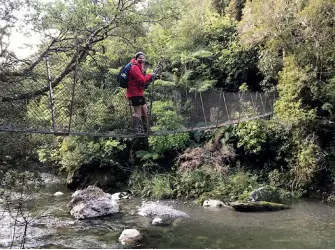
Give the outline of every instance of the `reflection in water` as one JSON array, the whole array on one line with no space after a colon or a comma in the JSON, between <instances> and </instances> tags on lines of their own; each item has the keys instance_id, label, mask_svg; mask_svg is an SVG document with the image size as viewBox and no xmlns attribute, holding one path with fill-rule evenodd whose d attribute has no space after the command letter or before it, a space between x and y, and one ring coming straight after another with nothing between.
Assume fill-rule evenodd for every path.
<instances>
[{"instance_id":1,"label":"reflection in water","mask_svg":"<svg viewBox=\"0 0 335 250\"><path fill-rule=\"evenodd\" d=\"M64 188L65 184L56 183L48 185L47 189L37 202L45 204L43 216L35 220L28 230L27 248L37 247L48 248L122 248L117 239L124 228L136 228L144 234L143 247L148 248L335 248L335 208L327 205L314 202L302 201L292 206L292 209L275 212L247 213L242 213L223 208L207 209L193 203L173 202L167 202L175 208L189 214L190 218L179 219L169 226L155 227L150 225L151 220L134 214L137 205L141 205L139 200L123 201L120 205L123 211L117 215L91 220L79 221L70 217L66 205L70 199L71 193ZM1 220L0 237L0 246L9 247L11 234L8 216ZM58 197L51 196L57 191L62 191L66 195Z\"/></svg>"}]
</instances>

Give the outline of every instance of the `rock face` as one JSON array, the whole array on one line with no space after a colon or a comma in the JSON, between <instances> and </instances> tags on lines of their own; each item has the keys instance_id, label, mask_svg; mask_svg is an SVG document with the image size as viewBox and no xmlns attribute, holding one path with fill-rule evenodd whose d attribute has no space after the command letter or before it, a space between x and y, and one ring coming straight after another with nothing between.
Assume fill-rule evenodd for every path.
<instances>
[{"instance_id":1,"label":"rock face","mask_svg":"<svg viewBox=\"0 0 335 250\"><path fill-rule=\"evenodd\" d=\"M70 214L77 219L84 219L98 217L108 215L119 212L119 207L115 200L112 199L112 195L104 192L99 188L92 186L90 186L83 190L78 190L74 193L73 193L71 201L67 204L70 209Z\"/></svg>"},{"instance_id":2,"label":"rock face","mask_svg":"<svg viewBox=\"0 0 335 250\"><path fill-rule=\"evenodd\" d=\"M189 217L189 215L181 211L175 209L170 206L156 202L146 202L142 204L142 205L138 210L138 214L142 216L151 217L158 217L164 219L169 219L180 218Z\"/></svg>"},{"instance_id":3,"label":"rock face","mask_svg":"<svg viewBox=\"0 0 335 250\"><path fill-rule=\"evenodd\" d=\"M131 247L136 245L142 238L142 236L138 230L134 229L124 229L122 233L119 238L120 243L124 246L128 246Z\"/></svg>"},{"instance_id":4,"label":"rock face","mask_svg":"<svg viewBox=\"0 0 335 250\"><path fill-rule=\"evenodd\" d=\"M274 203L262 201L260 202L248 202L242 203L244 202L239 202L231 203L231 205L236 211L245 212L265 211L276 211L290 208L286 205L277 203Z\"/></svg>"}]
</instances>

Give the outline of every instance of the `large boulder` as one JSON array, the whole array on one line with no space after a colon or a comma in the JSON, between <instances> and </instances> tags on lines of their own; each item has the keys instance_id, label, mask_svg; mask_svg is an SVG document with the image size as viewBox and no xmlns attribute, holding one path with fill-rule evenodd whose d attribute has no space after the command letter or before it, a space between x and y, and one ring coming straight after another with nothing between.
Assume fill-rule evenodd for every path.
<instances>
[{"instance_id":1,"label":"large boulder","mask_svg":"<svg viewBox=\"0 0 335 250\"><path fill-rule=\"evenodd\" d=\"M138 214L142 216L149 217L158 217L164 219L171 219L189 217L189 215L181 211L177 210L172 207L168 205L163 204L159 202L155 202L149 201L151 202L143 202L142 206L138 209Z\"/></svg>"},{"instance_id":2,"label":"large boulder","mask_svg":"<svg viewBox=\"0 0 335 250\"><path fill-rule=\"evenodd\" d=\"M73 193L71 201L67 204L70 209L70 214L77 219L84 219L98 217L108 215L119 212L119 207L116 201L113 199L111 194L105 193L101 188L90 186L83 190L78 190L74 193Z\"/></svg>"},{"instance_id":3,"label":"large boulder","mask_svg":"<svg viewBox=\"0 0 335 250\"><path fill-rule=\"evenodd\" d=\"M258 201L277 202L281 202L280 194L277 188L275 188L267 185L259 188L258 188L251 192L249 197L249 201L253 202Z\"/></svg>"}]
</instances>

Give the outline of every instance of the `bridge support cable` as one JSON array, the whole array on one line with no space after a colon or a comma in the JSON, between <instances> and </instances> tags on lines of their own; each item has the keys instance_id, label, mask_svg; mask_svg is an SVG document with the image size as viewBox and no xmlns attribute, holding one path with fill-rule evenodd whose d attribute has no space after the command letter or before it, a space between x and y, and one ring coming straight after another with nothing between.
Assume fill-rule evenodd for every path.
<instances>
[{"instance_id":1,"label":"bridge support cable","mask_svg":"<svg viewBox=\"0 0 335 250\"><path fill-rule=\"evenodd\" d=\"M239 102L239 108L238 117L238 121L240 121L240 118L243 111L242 102L243 104L243 92L241 95L241 92L238 92Z\"/></svg>"},{"instance_id":2,"label":"bridge support cable","mask_svg":"<svg viewBox=\"0 0 335 250\"><path fill-rule=\"evenodd\" d=\"M257 102L258 96L258 92L256 92L255 99L256 111L258 108Z\"/></svg>"},{"instance_id":3,"label":"bridge support cable","mask_svg":"<svg viewBox=\"0 0 335 250\"><path fill-rule=\"evenodd\" d=\"M219 123L220 109L222 105L222 96L223 90L221 87L220 93L219 102L217 116L216 125L217 127Z\"/></svg>"},{"instance_id":4,"label":"bridge support cable","mask_svg":"<svg viewBox=\"0 0 335 250\"><path fill-rule=\"evenodd\" d=\"M274 97L271 105L271 93L266 92L265 94L267 97L268 103L272 112L274 111Z\"/></svg>"},{"instance_id":5,"label":"bridge support cable","mask_svg":"<svg viewBox=\"0 0 335 250\"><path fill-rule=\"evenodd\" d=\"M51 111L52 123L52 127L53 131L56 131L55 124L55 112L54 99L52 86L51 81L51 77L49 63L49 59L48 54L46 54L45 59L46 68L47 74L47 78L49 89L49 95Z\"/></svg>"},{"instance_id":6,"label":"bridge support cable","mask_svg":"<svg viewBox=\"0 0 335 250\"><path fill-rule=\"evenodd\" d=\"M207 127L208 125L206 115L204 105L202 96L201 92L199 93L201 104L202 110L204 118L204 120Z\"/></svg>"},{"instance_id":7,"label":"bridge support cable","mask_svg":"<svg viewBox=\"0 0 335 250\"><path fill-rule=\"evenodd\" d=\"M225 107L227 114L228 120L232 120L231 119L228 109L226 101L225 94L226 93L222 92L223 99L224 101Z\"/></svg>"},{"instance_id":8,"label":"bridge support cable","mask_svg":"<svg viewBox=\"0 0 335 250\"><path fill-rule=\"evenodd\" d=\"M256 110L256 105L254 101L252 93L250 91L250 96L253 109Z\"/></svg>"},{"instance_id":9,"label":"bridge support cable","mask_svg":"<svg viewBox=\"0 0 335 250\"><path fill-rule=\"evenodd\" d=\"M150 124L152 124L152 110L154 98L153 90L154 86L154 78L152 81L152 85L150 91L150 100L149 115L148 130L150 130L151 126Z\"/></svg>"},{"instance_id":10,"label":"bridge support cable","mask_svg":"<svg viewBox=\"0 0 335 250\"><path fill-rule=\"evenodd\" d=\"M261 105L262 105L263 110L264 114L266 109L265 108L265 107L262 96L262 94L260 94Z\"/></svg>"},{"instance_id":11,"label":"bridge support cable","mask_svg":"<svg viewBox=\"0 0 335 250\"><path fill-rule=\"evenodd\" d=\"M72 120L74 107L74 103L75 89L78 81L78 77L79 59L79 48L78 39L76 39L76 58L74 72L73 84L72 88L71 97L70 107L69 118L68 130L67 133L69 134L71 130Z\"/></svg>"}]
</instances>

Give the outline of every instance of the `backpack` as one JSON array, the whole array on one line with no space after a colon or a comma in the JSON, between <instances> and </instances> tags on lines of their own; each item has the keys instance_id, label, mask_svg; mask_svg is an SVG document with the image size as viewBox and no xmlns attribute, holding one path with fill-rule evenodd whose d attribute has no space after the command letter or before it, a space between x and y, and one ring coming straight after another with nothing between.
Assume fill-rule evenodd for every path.
<instances>
[{"instance_id":1,"label":"backpack","mask_svg":"<svg viewBox=\"0 0 335 250\"><path fill-rule=\"evenodd\" d=\"M119 83L120 87L124 88L128 88L128 75L132 65L132 63L129 63L123 67L120 71L118 76L117 81Z\"/></svg>"}]
</instances>

